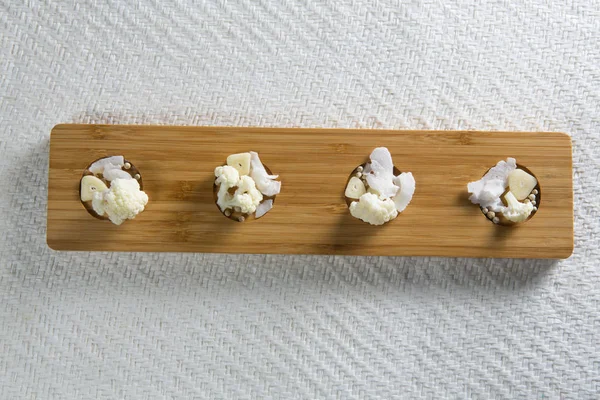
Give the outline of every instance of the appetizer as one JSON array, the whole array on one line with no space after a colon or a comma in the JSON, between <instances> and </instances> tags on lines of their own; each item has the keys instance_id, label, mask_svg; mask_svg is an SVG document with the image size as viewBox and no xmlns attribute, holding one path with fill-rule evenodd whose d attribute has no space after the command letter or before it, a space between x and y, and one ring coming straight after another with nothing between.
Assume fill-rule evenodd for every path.
<instances>
[{"instance_id":1,"label":"appetizer","mask_svg":"<svg viewBox=\"0 0 600 400\"><path fill-rule=\"evenodd\" d=\"M468 199L474 204L478 204L483 214L493 223L503 225L514 225L528 220L537 212L540 202L541 193L538 180L531 172L524 167L517 164L515 158L507 158L507 161L500 161L493 167L478 181L470 182L467 186L468 191L471 195Z\"/></svg>"},{"instance_id":2,"label":"appetizer","mask_svg":"<svg viewBox=\"0 0 600 400\"><path fill-rule=\"evenodd\" d=\"M111 156L94 161L85 171L80 182L80 199L83 205L90 214L99 219L107 219L119 226L126 220L134 218L143 211L148 202L148 195L142 191L142 178L136 167L122 156Z\"/></svg>"},{"instance_id":3,"label":"appetizer","mask_svg":"<svg viewBox=\"0 0 600 400\"><path fill-rule=\"evenodd\" d=\"M277 180L278 175L273 175L262 163L257 153L252 151L246 153L232 154L227 158L226 165L217 167L214 172L215 176L214 190L216 203L222 213L228 218L242 223L250 218L259 219L272 209L276 195L280 193L281 187L281 182Z\"/></svg>"},{"instance_id":4,"label":"appetizer","mask_svg":"<svg viewBox=\"0 0 600 400\"><path fill-rule=\"evenodd\" d=\"M398 214L404 211L412 199L415 189L415 180L411 172L401 172L394 166L391 155L388 149L384 147L380 147L373 150L370 156L370 162L361 165L354 169L347 183L345 197L352 216L373 225L381 225L396 218Z\"/></svg>"}]
</instances>

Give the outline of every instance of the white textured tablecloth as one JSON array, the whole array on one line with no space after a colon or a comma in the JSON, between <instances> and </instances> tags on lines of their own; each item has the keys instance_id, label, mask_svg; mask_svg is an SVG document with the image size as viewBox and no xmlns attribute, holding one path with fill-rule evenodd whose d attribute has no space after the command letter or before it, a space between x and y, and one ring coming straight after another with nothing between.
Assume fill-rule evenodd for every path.
<instances>
[{"instance_id":1,"label":"white textured tablecloth","mask_svg":"<svg viewBox=\"0 0 600 400\"><path fill-rule=\"evenodd\" d=\"M0 399L375 399L412 398L597 399L600 395L600 189L600 3L596 1L480 1L392 1L224 0L202 1L66 1L0 0ZM60 122L209 125L566 131L574 141L575 253L565 262L467 259L112 253L57 253L45 245L46 194L49 130Z\"/></svg>"}]
</instances>

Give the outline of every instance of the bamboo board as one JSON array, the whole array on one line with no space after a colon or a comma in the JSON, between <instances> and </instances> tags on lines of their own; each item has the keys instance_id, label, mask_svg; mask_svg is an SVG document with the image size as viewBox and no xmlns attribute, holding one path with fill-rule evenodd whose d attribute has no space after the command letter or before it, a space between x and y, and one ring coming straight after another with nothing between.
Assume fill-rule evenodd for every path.
<instances>
[{"instance_id":1,"label":"bamboo board","mask_svg":"<svg viewBox=\"0 0 600 400\"><path fill-rule=\"evenodd\" d=\"M310 254L540 258L565 258L571 255L573 248L572 150L570 136L560 133L477 132L473 131L417 131L140 126L98 125L58 125L51 131L47 227L47 243L54 250ZM366 161L372 149L379 146L388 147L399 170L413 172L417 187L411 205L394 220L382 226L370 226L350 216L343 195L346 181L353 168ZM123 155L140 169L150 201L143 213L119 226L93 218L79 202L78 189L82 172L91 161L108 155ZM259 220L240 223L229 220L220 213L213 199L214 167L224 164L227 155L251 150L259 152L262 160L282 181L282 189L271 212ZM486 219L477 207L468 201L465 184L479 178L498 161L511 156L536 174L543 191L542 205L534 218L516 227L496 226Z\"/></svg>"}]
</instances>

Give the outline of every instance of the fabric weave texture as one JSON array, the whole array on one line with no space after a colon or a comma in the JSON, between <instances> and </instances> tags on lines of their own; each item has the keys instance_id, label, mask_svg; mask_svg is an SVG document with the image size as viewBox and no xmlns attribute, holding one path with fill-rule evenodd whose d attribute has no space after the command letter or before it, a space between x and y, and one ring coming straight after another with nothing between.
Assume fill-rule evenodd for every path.
<instances>
[{"instance_id":1,"label":"fabric weave texture","mask_svg":"<svg viewBox=\"0 0 600 400\"><path fill-rule=\"evenodd\" d=\"M600 394L600 6L597 1L493 0L489 1L297 0L54 1L0 0L0 301L0 399L597 399ZM565 261L478 259L131 253L53 252L45 244L46 195L49 134L55 123L83 123L480 130L559 131L571 134L574 146L575 252Z\"/></svg>"}]
</instances>

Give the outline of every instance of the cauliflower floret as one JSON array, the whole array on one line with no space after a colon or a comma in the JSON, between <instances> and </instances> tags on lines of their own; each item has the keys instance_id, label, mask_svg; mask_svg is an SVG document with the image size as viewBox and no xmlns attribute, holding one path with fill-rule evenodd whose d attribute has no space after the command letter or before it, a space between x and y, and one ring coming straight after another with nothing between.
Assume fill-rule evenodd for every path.
<instances>
[{"instance_id":1,"label":"cauliflower floret","mask_svg":"<svg viewBox=\"0 0 600 400\"><path fill-rule=\"evenodd\" d=\"M238 186L231 202L231 207L240 207L242 213L254 213L257 207L263 199L263 195L256 187L255 181L249 176L245 175L240 177L240 179L237 185Z\"/></svg>"},{"instance_id":2,"label":"cauliflower floret","mask_svg":"<svg viewBox=\"0 0 600 400\"><path fill-rule=\"evenodd\" d=\"M240 178L238 170L231 166L220 166L215 169L216 182L218 185L225 186L228 188L236 186Z\"/></svg>"},{"instance_id":3,"label":"cauliflower floret","mask_svg":"<svg viewBox=\"0 0 600 400\"><path fill-rule=\"evenodd\" d=\"M350 212L352 216L373 225L381 225L397 217L398 213L395 206L394 202L390 199L381 200L376 194L370 193L364 193L359 199L359 201L352 202L350 206Z\"/></svg>"},{"instance_id":4,"label":"cauliflower floret","mask_svg":"<svg viewBox=\"0 0 600 400\"><path fill-rule=\"evenodd\" d=\"M518 201L512 192L509 191L504 197L508 205L503 212L503 216L510 221L518 223L527 220L527 219L533 210L534 205L530 202L524 203Z\"/></svg>"},{"instance_id":5,"label":"cauliflower floret","mask_svg":"<svg viewBox=\"0 0 600 400\"><path fill-rule=\"evenodd\" d=\"M254 199L259 202L262 201L263 196L261 192L257 189L255 181L249 176L245 175L240 177L240 179L237 184L238 188L235 193L235 195L248 194Z\"/></svg>"},{"instance_id":6,"label":"cauliflower floret","mask_svg":"<svg viewBox=\"0 0 600 400\"><path fill-rule=\"evenodd\" d=\"M242 213L254 213L257 207L263 198L262 194L256 187L255 181L249 176L245 175L240 177L236 169L232 167L220 167L216 168L232 168L236 173L219 171L217 183L221 180L219 191L217 195L217 205L224 211L236 207L240 207ZM233 195L228 191L233 187L237 187ZM238 179L233 181L234 174L238 174ZM218 174L216 169L215 174Z\"/></svg>"},{"instance_id":7,"label":"cauliflower floret","mask_svg":"<svg viewBox=\"0 0 600 400\"><path fill-rule=\"evenodd\" d=\"M125 220L135 218L135 216L143 211L145 206L148 202L148 197L146 193L140 190L139 182L134 179L115 179L108 190L101 192L95 192L92 201L92 207L97 214L102 216L107 214L111 222L117 225L122 224Z\"/></svg>"}]
</instances>

